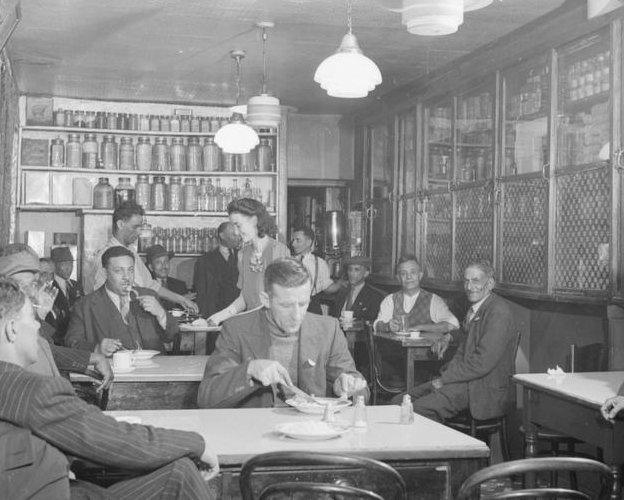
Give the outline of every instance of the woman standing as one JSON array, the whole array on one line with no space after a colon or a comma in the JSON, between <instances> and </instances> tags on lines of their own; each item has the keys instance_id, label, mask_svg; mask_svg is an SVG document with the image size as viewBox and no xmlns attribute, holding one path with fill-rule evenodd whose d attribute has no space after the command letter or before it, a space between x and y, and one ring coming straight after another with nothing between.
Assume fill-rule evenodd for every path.
<instances>
[{"instance_id":1,"label":"woman standing","mask_svg":"<svg viewBox=\"0 0 624 500\"><path fill-rule=\"evenodd\" d=\"M257 308L261 305L260 294L264 289L264 271L269 263L279 258L291 256L286 246L268 235L274 228L273 220L262 203L256 200L248 198L242 198L232 201L228 206L229 219L235 227L243 242L243 247L239 253L238 264L239 276L237 285L241 292L238 298L226 308L212 315L208 320L214 324L218 324L240 312Z\"/></svg>"}]
</instances>

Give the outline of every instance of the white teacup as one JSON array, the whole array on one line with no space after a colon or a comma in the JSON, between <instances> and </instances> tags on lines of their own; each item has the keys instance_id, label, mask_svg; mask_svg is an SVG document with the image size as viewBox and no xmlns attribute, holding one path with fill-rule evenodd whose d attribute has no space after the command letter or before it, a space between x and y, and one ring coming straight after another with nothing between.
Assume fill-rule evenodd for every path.
<instances>
[{"instance_id":1,"label":"white teacup","mask_svg":"<svg viewBox=\"0 0 624 500\"><path fill-rule=\"evenodd\" d=\"M353 311L348 310L350 311L344 310L346 311L342 311L341 315L341 319L345 322L349 323L353 322Z\"/></svg>"},{"instance_id":2,"label":"white teacup","mask_svg":"<svg viewBox=\"0 0 624 500\"><path fill-rule=\"evenodd\" d=\"M113 370L126 371L132 369L133 363L133 357L131 351L118 351L113 354Z\"/></svg>"}]
</instances>

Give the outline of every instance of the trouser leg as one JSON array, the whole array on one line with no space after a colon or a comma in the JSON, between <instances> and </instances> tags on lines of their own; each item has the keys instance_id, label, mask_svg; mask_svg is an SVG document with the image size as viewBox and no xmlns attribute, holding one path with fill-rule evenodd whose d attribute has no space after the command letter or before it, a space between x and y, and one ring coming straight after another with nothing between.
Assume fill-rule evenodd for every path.
<instances>
[{"instance_id":1,"label":"trouser leg","mask_svg":"<svg viewBox=\"0 0 624 500\"><path fill-rule=\"evenodd\" d=\"M436 421L442 422L447 419L452 417L469 406L468 397L468 385L465 383L455 383L443 386L440 390L435 390L413 401L414 412Z\"/></svg>"}]
</instances>

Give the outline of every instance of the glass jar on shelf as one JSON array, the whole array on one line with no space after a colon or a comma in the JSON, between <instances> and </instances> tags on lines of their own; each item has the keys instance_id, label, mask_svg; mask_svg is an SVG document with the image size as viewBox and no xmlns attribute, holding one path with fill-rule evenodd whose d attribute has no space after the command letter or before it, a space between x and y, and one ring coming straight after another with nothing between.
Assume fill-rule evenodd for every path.
<instances>
[{"instance_id":1,"label":"glass jar on shelf","mask_svg":"<svg viewBox=\"0 0 624 500\"><path fill-rule=\"evenodd\" d=\"M138 142L136 148L136 166L137 170L144 171L151 171L152 153L152 145L149 137L142 136L138 138Z\"/></svg>"},{"instance_id":2,"label":"glass jar on shelf","mask_svg":"<svg viewBox=\"0 0 624 500\"><path fill-rule=\"evenodd\" d=\"M180 121L178 115L174 115L170 117L170 128L171 132L180 132Z\"/></svg>"},{"instance_id":3,"label":"glass jar on shelf","mask_svg":"<svg viewBox=\"0 0 624 500\"><path fill-rule=\"evenodd\" d=\"M91 129L97 128L96 127L96 113L93 111L87 111L85 115L85 127Z\"/></svg>"},{"instance_id":4,"label":"glass jar on shelf","mask_svg":"<svg viewBox=\"0 0 624 500\"><path fill-rule=\"evenodd\" d=\"M149 131L150 129L150 120L149 115L141 114L139 116L139 121L138 119L139 126L138 130L143 131Z\"/></svg>"},{"instance_id":5,"label":"glass jar on shelf","mask_svg":"<svg viewBox=\"0 0 624 500\"><path fill-rule=\"evenodd\" d=\"M171 130L171 124L169 116L160 116L160 129L161 131L165 131L167 132Z\"/></svg>"},{"instance_id":6,"label":"glass jar on shelf","mask_svg":"<svg viewBox=\"0 0 624 500\"><path fill-rule=\"evenodd\" d=\"M135 113L136 114L130 114L129 117L128 129L131 130L135 130L133 131L139 130L139 115Z\"/></svg>"},{"instance_id":7,"label":"glass jar on shelf","mask_svg":"<svg viewBox=\"0 0 624 500\"><path fill-rule=\"evenodd\" d=\"M256 163L257 153L255 149L248 153L240 154L239 159L238 171L243 172L251 172L257 170Z\"/></svg>"},{"instance_id":8,"label":"glass jar on shelf","mask_svg":"<svg viewBox=\"0 0 624 500\"><path fill-rule=\"evenodd\" d=\"M60 168L65 166L65 147L63 139L59 137L53 139L51 144L50 151L50 165L54 168Z\"/></svg>"},{"instance_id":9,"label":"glass jar on shelf","mask_svg":"<svg viewBox=\"0 0 624 500\"><path fill-rule=\"evenodd\" d=\"M252 184L250 178L246 178L244 186L241 195L242 198L253 198L254 191L253 190Z\"/></svg>"},{"instance_id":10,"label":"glass jar on shelf","mask_svg":"<svg viewBox=\"0 0 624 500\"><path fill-rule=\"evenodd\" d=\"M170 149L170 153L171 171L187 171L186 153L186 149L183 138L179 137L173 137Z\"/></svg>"},{"instance_id":11,"label":"glass jar on shelf","mask_svg":"<svg viewBox=\"0 0 624 500\"><path fill-rule=\"evenodd\" d=\"M155 211L162 211L166 210L166 197L165 176L153 176L153 182L151 186L151 209Z\"/></svg>"},{"instance_id":12,"label":"glass jar on shelf","mask_svg":"<svg viewBox=\"0 0 624 500\"><path fill-rule=\"evenodd\" d=\"M96 169L98 160L98 149L99 149L95 134L85 134L84 139L82 146L82 164L83 168L92 169Z\"/></svg>"},{"instance_id":13,"label":"glass jar on shelf","mask_svg":"<svg viewBox=\"0 0 624 500\"><path fill-rule=\"evenodd\" d=\"M219 171L220 167L221 153L218 146L216 144L213 137L206 137L203 148L203 170L208 172Z\"/></svg>"},{"instance_id":14,"label":"glass jar on shelf","mask_svg":"<svg viewBox=\"0 0 624 500\"><path fill-rule=\"evenodd\" d=\"M171 170L170 157L170 152L169 145L165 137L158 137L155 139L155 143L152 149L152 169L160 171L167 171Z\"/></svg>"},{"instance_id":15,"label":"glass jar on shelf","mask_svg":"<svg viewBox=\"0 0 624 500\"><path fill-rule=\"evenodd\" d=\"M154 244L154 240L152 226L148 223L146 218L144 216L143 222L138 232L138 252L144 252L150 247Z\"/></svg>"},{"instance_id":16,"label":"glass jar on shelf","mask_svg":"<svg viewBox=\"0 0 624 500\"><path fill-rule=\"evenodd\" d=\"M208 117L202 117L201 120L200 124L200 128L201 132L210 132L210 118Z\"/></svg>"},{"instance_id":17,"label":"glass jar on shelf","mask_svg":"<svg viewBox=\"0 0 624 500\"><path fill-rule=\"evenodd\" d=\"M106 116L106 128L110 130L114 130L117 129L117 114L112 112L108 112Z\"/></svg>"},{"instance_id":18,"label":"glass jar on shelf","mask_svg":"<svg viewBox=\"0 0 624 500\"><path fill-rule=\"evenodd\" d=\"M199 137L188 137L187 158L187 171L198 171L202 170L202 148L199 142Z\"/></svg>"},{"instance_id":19,"label":"glass jar on shelf","mask_svg":"<svg viewBox=\"0 0 624 500\"><path fill-rule=\"evenodd\" d=\"M117 119L117 129L120 130L127 130L129 127L129 118L128 114L123 113L119 113Z\"/></svg>"},{"instance_id":20,"label":"glass jar on shelf","mask_svg":"<svg viewBox=\"0 0 624 500\"><path fill-rule=\"evenodd\" d=\"M158 115L150 115L149 118L149 126L150 131L159 131L160 129L160 119Z\"/></svg>"},{"instance_id":21,"label":"glass jar on shelf","mask_svg":"<svg viewBox=\"0 0 624 500\"><path fill-rule=\"evenodd\" d=\"M74 111L73 116L73 127L84 128L86 128L86 115L84 111L78 110L79 111Z\"/></svg>"},{"instance_id":22,"label":"glass jar on shelf","mask_svg":"<svg viewBox=\"0 0 624 500\"><path fill-rule=\"evenodd\" d=\"M195 178L190 177L185 179L184 184L184 211L192 212L196 212L198 209L198 196L197 183Z\"/></svg>"},{"instance_id":23,"label":"glass jar on shelf","mask_svg":"<svg viewBox=\"0 0 624 500\"><path fill-rule=\"evenodd\" d=\"M124 203L128 202L132 203L135 202L135 190L130 178L126 177L120 177L118 180L118 184L115 188L114 192L115 204L115 208L117 208Z\"/></svg>"},{"instance_id":24,"label":"glass jar on shelf","mask_svg":"<svg viewBox=\"0 0 624 500\"><path fill-rule=\"evenodd\" d=\"M82 167L82 145L80 141L80 136L77 134L68 134L68 141L66 147L66 164L68 168L74 168L74 169Z\"/></svg>"},{"instance_id":25,"label":"glass jar on shelf","mask_svg":"<svg viewBox=\"0 0 624 500\"><path fill-rule=\"evenodd\" d=\"M121 142L119 148L119 170L135 170L134 159L134 146L132 137L122 137Z\"/></svg>"},{"instance_id":26,"label":"glass jar on shelf","mask_svg":"<svg viewBox=\"0 0 624 500\"><path fill-rule=\"evenodd\" d=\"M105 135L101 144L100 149L100 156L102 160L103 169L114 170L118 169L118 146L113 135Z\"/></svg>"},{"instance_id":27,"label":"glass jar on shelf","mask_svg":"<svg viewBox=\"0 0 624 500\"><path fill-rule=\"evenodd\" d=\"M184 115L180 117L180 131L183 132L190 132L190 121L189 116L185 115Z\"/></svg>"},{"instance_id":28,"label":"glass jar on shelf","mask_svg":"<svg viewBox=\"0 0 624 500\"><path fill-rule=\"evenodd\" d=\"M192 116L190 119L190 131L196 133L200 132L200 118L197 116Z\"/></svg>"},{"instance_id":29,"label":"glass jar on shelf","mask_svg":"<svg viewBox=\"0 0 624 500\"><path fill-rule=\"evenodd\" d=\"M222 170L226 172L233 172L236 170L235 165L235 155L231 153L222 152L222 159L221 163L222 167Z\"/></svg>"},{"instance_id":30,"label":"glass jar on shelf","mask_svg":"<svg viewBox=\"0 0 624 500\"><path fill-rule=\"evenodd\" d=\"M98 179L98 184L94 187L93 194L93 209L104 209L106 210L114 208L114 192L113 188L110 184L108 178L103 177Z\"/></svg>"},{"instance_id":31,"label":"glass jar on shelf","mask_svg":"<svg viewBox=\"0 0 624 500\"><path fill-rule=\"evenodd\" d=\"M151 187L149 183L148 175L137 175L137 181L135 186L136 196L136 203L141 206L145 210L150 210L151 206Z\"/></svg>"},{"instance_id":32,"label":"glass jar on shelf","mask_svg":"<svg viewBox=\"0 0 624 500\"><path fill-rule=\"evenodd\" d=\"M207 203L207 210L211 212L217 211L215 187L213 183L211 178L208 178L206 187Z\"/></svg>"},{"instance_id":33,"label":"glass jar on shelf","mask_svg":"<svg viewBox=\"0 0 624 500\"><path fill-rule=\"evenodd\" d=\"M172 176L168 185L167 194L167 210L172 211L182 211L184 206L183 189L180 176Z\"/></svg>"},{"instance_id":34,"label":"glass jar on shelf","mask_svg":"<svg viewBox=\"0 0 624 500\"><path fill-rule=\"evenodd\" d=\"M257 166L259 171L264 172L269 172L273 171L273 153L270 139L266 138L261 138L259 146L257 148Z\"/></svg>"},{"instance_id":35,"label":"glass jar on shelf","mask_svg":"<svg viewBox=\"0 0 624 500\"><path fill-rule=\"evenodd\" d=\"M63 109L59 108L54 111L54 125L58 127L64 127L65 125L65 112Z\"/></svg>"}]
</instances>

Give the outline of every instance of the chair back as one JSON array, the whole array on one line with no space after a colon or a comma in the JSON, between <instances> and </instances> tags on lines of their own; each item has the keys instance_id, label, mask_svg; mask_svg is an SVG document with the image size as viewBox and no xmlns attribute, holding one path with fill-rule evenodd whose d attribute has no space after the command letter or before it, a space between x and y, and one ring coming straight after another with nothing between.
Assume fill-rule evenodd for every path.
<instances>
[{"instance_id":1,"label":"chair back","mask_svg":"<svg viewBox=\"0 0 624 500\"><path fill-rule=\"evenodd\" d=\"M368 458L349 455L341 455L328 453L297 451L281 451L261 454L253 457L243 464L240 475L239 482L243 500L253 500L259 498L254 492L264 491L264 487L268 484L273 484L277 482L275 476L271 474L276 468L285 467L302 466L302 470L292 473L291 478L306 482L331 482L377 492L385 499L406 499L406 487L405 482L399 473L392 467L382 462ZM268 468L274 470L263 476L257 475L256 480L252 481L255 471L259 468ZM308 467L316 467L323 469L315 472ZM284 470L280 472L280 478L284 478ZM353 473L358 470L358 474Z\"/></svg>"},{"instance_id":2,"label":"chair back","mask_svg":"<svg viewBox=\"0 0 624 500\"><path fill-rule=\"evenodd\" d=\"M575 348L574 362L574 366L572 366L572 360L569 353L566 357L566 372L583 372L606 371L608 363L608 351L606 345L603 343L594 343Z\"/></svg>"},{"instance_id":3,"label":"chair back","mask_svg":"<svg viewBox=\"0 0 624 500\"><path fill-rule=\"evenodd\" d=\"M497 499L522 498L580 498L588 500L600 500L610 498L614 479L611 470L607 465L590 459L575 457L548 457L546 458L533 458L518 460L497 464L478 471L468 478L462 485L458 493L457 500L463 500L471 498L479 498L478 488L482 483L494 479L500 479L518 475L534 475L540 473L567 472L583 472L596 474L599 479L600 491L588 494L571 489L553 486L538 488L530 486L516 489L511 491L498 492L492 497Z\"/></svg>"},{"instance_id":4,"label":"chair back","mask_svg":"<svg viewBox=\"0 0 624 500\"><path fill-rule=\"evenodd\" d=\"M292 495L296 493L305 493L305 498L309 499L316 498L327 498L327 495L340 495L340 498L349 498L377 500L383 500L383 497L371 491L348 486L326 483L296 482L286 482L267 486L260 494L259 500L270 500L274 495L281 499L284 494Z\"/></svg>"}]
</instances>

